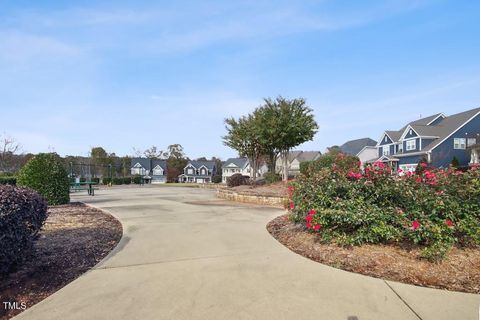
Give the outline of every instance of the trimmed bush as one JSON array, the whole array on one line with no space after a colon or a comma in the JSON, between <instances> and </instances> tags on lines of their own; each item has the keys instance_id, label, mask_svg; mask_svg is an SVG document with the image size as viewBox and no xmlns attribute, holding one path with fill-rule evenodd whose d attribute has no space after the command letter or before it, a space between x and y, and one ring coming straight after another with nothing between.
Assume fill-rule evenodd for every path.
<instances>
[{"instance_id":1,"label":"trimmed bush","mask_svg":"<svg viewBox=\"0 0 480 320\"><path fill-rule=\"evenodd\" d=\"M123 184L129 185L129 183L130 185L132 181L131 177L124 177L123 180Z\"/></svg>"},{"instance_id":2,"label":"trimmed bush","mask_svg":"<svg viewBox=\"0 0 480 320\"><path fill-rule=\"evenodd\" d=\"M249 181L249 177L247 176L243 176L242 174L238 173L237 173L227 178L227 186L230 187L234 187L242 185L247 185Z\"/></svg>"},{"instance_id":3,"label":"trimmed bush","mask_svg":"<svg viewBox=\"0 0 480 320\"><path fill-rule=\"evenodd\" d=\"M137 184L142 184L143 182L143 180L141 176L140 175L136 175L132 177L132 183Z\"/></svg>"},{"instance_id":4,"label":"trimmed bush","mask_svg":"<svg viewBox=\"0 0 480 320\"><path fill-rule=\"evenodd\" d=\"M39 194L30 189L17 187L8 185L0 185L0 274L5 274L13 270L22 262L32 249L34 241L37 237L38 233L47 217L47 203Z\"/></svg>"},{"instance_id":5,"label":"trimmed bush","mask_svg":"<svg viewBox=\"0 0 480 320\"><path fill-rule=\"evenodd\" d=\"M280 174L278 174L269 172L264 175L264 179L266 184L270 184L278 182L282 180L282 178Z\"/></svg>"},{"instance_id":6,"label":"trimmed bush","mask_svg":"<svg viewBox=\"0 0 480 320\"><path fill-rule=\"evenodd\" d=\"M222 175L214 175L212 179L212 182L217 184L222 182Z\"/></svg>"},{"instance_id":7,"label":"trimmed bush","mask_svg":"<svg viewBox=\"0 0 480 320\"><path fill-rule=\"evenodd\" d=\"M121 185L125 182L124 181L123 177L114 177L112 180L112 184L115 185Z\"/></svg>"},{"instance_id":8,"label":"trimmed bush","mask_svg":"<svg viewBox=\"0 0 480 320\"><path fill-rule=\"evenodd\" d=\"M108 177L104 178L102 180L103 185L109 185L112 181L112 179Z\"/></svg>"},{"instance_id":9,"label":"trimmed bush","mask_svg":"<svg viewBox=\"0 0 480 320\"><path fill-rule=\"evenodd\" d=\"M16 177L2 176L0 176L0 185L16 185Z\"/></svg>"},{"instance_id":10,"label":"trimmed bush","mask_svg":"<svg viewBox=\"0 0 480 320\"><path fill-rule=\"evenodd\" d=\"M43 153L35 156L19 171L17 178L17 184L20 186L26 186L36 191L47 201L49 205L57 205L69 203L70 199L69 190L70 185L67 173L59 156L53 153Z\"/></svg>"},{"instance_id":11,"label":"trimmed bush","mask_svg":"<svg viewBox=\"0 0 480 320\"><path fill-rule=\"evenodd\" d=\"M423 172L419 174L407 172L402 176L392 175L392 169L382 163L376 163L372 166L367 166L363 172L355 166L347 170L341 169L337 166L326 168L310 176L301 175L298 180L289 187L291 219L298 223L304 223L307 229L319 233L324 240L346 245L360 245L366 243L383 243L404 242L424 246L422 256L431 261L438 261L444 258L452 245L463 246L480 246L480 168L473 168L467 172L462 172L451 169L447 170L430 169L423 165Z\"/></svg>"}]
</instances>

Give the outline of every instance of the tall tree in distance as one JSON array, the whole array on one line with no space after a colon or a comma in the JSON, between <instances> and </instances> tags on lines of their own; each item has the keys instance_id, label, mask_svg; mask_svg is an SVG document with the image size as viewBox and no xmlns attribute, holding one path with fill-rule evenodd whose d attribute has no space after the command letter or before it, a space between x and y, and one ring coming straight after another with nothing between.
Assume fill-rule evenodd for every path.
<instances>
[{"instance_id":1,"label":"tall tree in distance","mask_svg":"<svg viewBox=\"0 0 480 320\"><path fill-rule=\"evenodd\" d=\"M167 147L167 151L165 155L167 159L167 182L173 182L177 181L178 176L183 173L183 170L188 163L188 159L186 159L184 154L183 147L179 144L172 144Z\"/></svg>"},{"instance_id":2,"label":"tall tree in distance","mask_svg":"<svg viewBox=\"0 0 480 320\"><path fill-rule=\"evenodd\" d=\"M21 147L19 143L13 138L4 134L0 136L0 172L12 172L16 170L15 161L15 154L20 151Z\"/></svg>"},{"instance_id":3,"label":"tall tree in distance","mask_svg":"<svg viewBox=\"0 0 480 320\"><path fill-rule=\"evenodd\" d=\"M265 104L260 108L259 112L261 116L263 125L262 134L263 142L272 148L274 153L280 154L283 165L283 181L288 181L288 155L291 149L305 142L312 140L318 129L318 125L314 118L313 111L306 103L305 99L301 98L289 100L280 96L273 100L269 98L265 100Z\"/></svg>"},{"instance_id":4,"label":"tall tree in distance","mask_svg":"<svg viewBox=\"0 0 480 320\"><path fill-rule=\"evenodd\" d=\"M256 179L258 168L258 161L264 151L263 146L261 143L259 133L259 129L262 125L256 115L249 114L248 116L244 116L238 119L230 118L225 119L227 133L223 138L223 144L237 151L241 157L248 157L252 170L251 176L254 182Z\"/></svg>"}]
</instances>

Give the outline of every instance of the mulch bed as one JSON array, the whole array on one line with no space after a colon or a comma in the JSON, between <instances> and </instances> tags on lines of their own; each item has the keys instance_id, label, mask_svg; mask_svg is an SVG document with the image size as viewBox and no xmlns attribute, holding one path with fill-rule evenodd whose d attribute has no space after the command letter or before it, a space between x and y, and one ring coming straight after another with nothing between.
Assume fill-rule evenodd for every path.
<instances>
[{"instance_id":1,"label":"mulch bed","mask_svg":"<svg viewBox=\"0 0 480 320\"><path fill-rule=\"evenodd\" d=\"M116 246L122 235L122 227L118 220L100 210L92 208L80 203L74 203L67 205L49 207L49 216L41 232L40 237L35 244L34 250L23 265L14 273L9 274L6 278L0 279L0 320L8 319L24 310L5 310L3 302L10 302L25 303L27 308L32 306L58 290L90 269L100 261Z\"/></svg>"},{"instance_id":2,"label":"mulch bed","mask_svg":"<svg viewBox=\"0 0 480 320\"><path fill-rule=\"evenodd\" d=\"M283 182L277 182L277 183L262 185L243 185L235 187L228 188L235 191L239 193L251 195L262 196L287 197L287 185Z\"/></svg>"},{"instance_id":3,"label":"mulch bed","mask_svg":"<svg viewBox=\"0 0 480 320\"><path fill-rule=\"evenodd\" d=\"M420 258L421 247L406 245L366 245L350 247L343 247L330 243L322 243L318 235L308 232L300 225L296 225L289 221L286 214L271 221L267 226L268 231L281 243L296 253L315 261L337 268L374 277L421 286L480 294L480 248L452 248L446 260L441 263L432 263Z\"/></svg>"}]
</instances>

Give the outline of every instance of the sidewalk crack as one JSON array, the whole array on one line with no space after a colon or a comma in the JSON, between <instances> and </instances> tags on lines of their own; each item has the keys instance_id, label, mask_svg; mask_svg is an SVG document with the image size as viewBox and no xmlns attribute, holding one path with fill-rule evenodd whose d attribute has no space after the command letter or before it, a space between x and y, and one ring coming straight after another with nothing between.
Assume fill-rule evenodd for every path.
<instances>
[{"instance_id":1,"label":"sidewalk crack","mask_svg":"<svg viewBox=\"0 0 480 320\"><path fill-rule=\"evenodd\" d=\"M397 293L393 287L385 280L382 281L393 291L393 292L412 312L418 319L423 320L417 312L401 297L399 293Z\"/></svg>"}]
</instances>

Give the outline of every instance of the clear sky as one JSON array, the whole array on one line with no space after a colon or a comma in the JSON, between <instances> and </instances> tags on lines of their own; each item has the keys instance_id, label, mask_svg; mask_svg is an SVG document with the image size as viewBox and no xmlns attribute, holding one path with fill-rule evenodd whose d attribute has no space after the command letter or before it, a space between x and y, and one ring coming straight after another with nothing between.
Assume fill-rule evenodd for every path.
<instances>
[{"instance_id":1,"label":"clear sky","mask_svg":"<svg viewBox=\"0 0 480 320\"><path fill-rule=\"evenodd\" d=\"M314 140L301 146L305 150L323 150L328 146L363 137L378 139L385 129L398 129L411 120L439 112L452 114L480 106L480 1L443 0L323 1L241 0L208 1L47 1L0 0L0 130L17 139L25 152L55 151L60 154L86 155L92 146L100 146L119 155L132 154L132 147L145 149L154 144L163 150L168 144L181 143L190 157L213 156L224 158L235 155L234 151L222 145L221 137L225 132L223 121L225 117L246 114L262 103L262 98L280 95L290 98L304 97L314 110L320 129Z\"/></svg>"}]
</instances>

